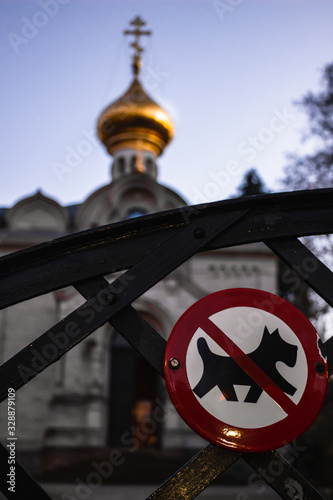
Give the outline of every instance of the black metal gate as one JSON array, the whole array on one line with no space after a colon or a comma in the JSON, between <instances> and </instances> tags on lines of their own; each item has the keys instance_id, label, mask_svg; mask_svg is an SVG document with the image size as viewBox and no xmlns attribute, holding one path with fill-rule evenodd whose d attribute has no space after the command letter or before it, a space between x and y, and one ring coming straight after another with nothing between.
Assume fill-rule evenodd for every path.
<instances>
[{"instance_id":1,"label":"black metal gate","mask_svg":"<svg viewBox=\"0 0 333 500\"><path fill-rule=\"evenodd\" d=\"M0 368L0 401L7 400L9 387L17 390L39 373L31 368L32 350L40 352L58 333L75 324L75 333L68 337L68 343L54 352L43 369L61 358L66 352L108 321L162 376L166 341L131 306L132 302L197 252L262 241L320 296L333 307L333 274L297 237L333 233L333 189L319 190L262 195L182 208L110 225L68 236L5 256L0 259L0 308L4 308L40 295L71 285L87 300L78 308L7 361ZM296 480L302 490L291 497L315 500L323 498L277 451L253 454L230 451L211 444L196 455L152 494L149 499L193 499L235 461L242 458L265 479L264 471L274 459L282 472L269 483L283 499L290 499L293 484ZM7 477L8 449L2 444L0 450L0 489L7 498L50 498L47 494L20 465L16 463L16 494L8 491ZM328 358L330 376L333 372L333 335L323 345ZM119 271L126 271L110 285L104 276ZM314 264L312 273L302 265L309 257ZM29 367L29 375L22 379L19 367ZM94 317L88 321L84 311L94 308Z\"/></svg>"}]
</instances>

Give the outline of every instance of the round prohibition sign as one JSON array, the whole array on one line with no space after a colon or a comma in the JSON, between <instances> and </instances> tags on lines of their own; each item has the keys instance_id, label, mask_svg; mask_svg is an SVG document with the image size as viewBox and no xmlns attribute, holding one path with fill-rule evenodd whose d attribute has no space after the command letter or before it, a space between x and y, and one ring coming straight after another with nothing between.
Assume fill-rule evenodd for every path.
<instances>
[{"instance_id":1,"label":"round prohibition sign","mask_svg":"<svg viewBox=\"0 0 333 500\"><path fill-rule=\"evenodd\" d=\"M260 452L278 448L295 439L309 427L318 414L325 398L328 382L328 368L326 356L321 352L319 336L309 320L294 306L278 296L260 290L237 288L217 292L207 296L192 305L180 318L174 327L167 342L164 368L167 390L176 409L187 424L203 438L225 448L246 452Z\"/></svg>"}]
</instances>

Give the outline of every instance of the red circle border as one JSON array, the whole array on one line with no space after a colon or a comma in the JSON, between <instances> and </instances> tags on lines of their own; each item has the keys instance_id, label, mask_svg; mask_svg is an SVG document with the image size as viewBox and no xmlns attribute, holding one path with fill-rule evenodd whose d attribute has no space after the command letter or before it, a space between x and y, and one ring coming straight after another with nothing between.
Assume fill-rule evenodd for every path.
<instances>
[{"instance_id":1,"label":"red circle border","mask_svg":"<svg viewBox=\"0 0 333 500\"><path fill-rule=\"evenodd\" d=\"M328 367L326 358L321 354L318 344L319 337L315 329L308 319L293 305L280 297L268 292L255 289L235 288L216 292L206 296L195 303L180 317L173 329L168 340L165 353L164 371L167 389L170 397L176 409L185 422L196 432L205 439L224 448L246 452L261 452L281 447L295 439L307 429L316 418L325 399L328 383ZM190 341L200 324L200 317L209 317L213 314L228 308L246 306L261 309L275 315L287 324L297 336L303 347L306 357L308 368L308 379L302 396L292 412L280 421L265 427L253 429L234 427L219 420L212 415L199 403L190 386L186 371L186 353ZM180 367L175 370L169 367L170 358L177 358L180 362ZM325 367L324 373L317 373L314 367L317 362L323 363Z\"/></svg>"}]
</instances>

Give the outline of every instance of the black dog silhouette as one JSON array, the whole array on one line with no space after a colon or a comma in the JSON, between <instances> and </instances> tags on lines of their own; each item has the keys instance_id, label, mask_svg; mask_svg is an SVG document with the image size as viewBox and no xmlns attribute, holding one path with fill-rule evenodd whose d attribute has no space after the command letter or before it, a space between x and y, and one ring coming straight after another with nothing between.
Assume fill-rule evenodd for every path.
<instances>
[{"instance_id":1,"label":"black dog silhouette","mask_svg":"<svg viewBox=\"0 0 333 500\"><path fill-rule=\"evenodd\" d=\"M253 403L257 402L263 390L231 357L221 356L215 354L211 352L205 339L206 338L200 337L197 342L198 351L203 361L204 367L204 371L200 381L193 390L196 395L201 398L210 391L213 387L218 386L227 401L238 401L237 396L234 389L234 385L244 385L250 387L244 402ZM290 344L282 339L277 328L271 335L265 326L262 339L260 344L256 350L248 354L249 358L266 373L271 380L285 393L292 395L296 392L296 388L281 376L276 367L276 363L280 361L291 367L295 365L297 357L297 346Z\"/></svg>"}]
</instances>

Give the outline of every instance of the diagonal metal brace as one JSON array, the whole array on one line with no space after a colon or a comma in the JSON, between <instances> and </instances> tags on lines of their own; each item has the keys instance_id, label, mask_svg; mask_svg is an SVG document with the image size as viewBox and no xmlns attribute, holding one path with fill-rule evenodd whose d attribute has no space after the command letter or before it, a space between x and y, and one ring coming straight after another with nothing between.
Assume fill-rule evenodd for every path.
<instances>
[{"instance_id":1,"label":"diagonal metal brace","mask_svg":"<svg viewBox=\"0 0 333 500\"><path fill-rule=\"evenodd\" d=\"M0 367L0 403L7 397L8 388L11 387L17 390L33 378L51 364L60 359L62 355L104 324L172 271L184 262L215 237L231 226L245 215L247 211L243 210L229 213L221 220L220 216L208 216L202 217L200 227L197 220L157 249L97 294L87 300L84 304L19 352ZM67 342L59 346L55 339L60 335L64 336L64 331L67 336ZM34 362L35 352L41 353L44 358L38 365Z\"/></svg>"},{"instance_id":2,"label":"diagonal metal brace","mask_svg":"<svg viewBox=\"0 0 333 500\"><path fill-rule=\"evenodd\" d=\"M265 244L277 255L302 279L322 298L333 308L333 272L321 261L300 241L296 238L282 238L284 239L265 241ZM333 336L332 336L322 344L324 350L328 360L329 370L329 375L333 375Z\"/></svg>"},{"instance_id":3,"label":"diagonal metal brace","mask_svg":"<svg viewBox=\"0 0 333 500\"><path fill-rule=\"evenodd\" d=\"M226 450L217 446L210 444L196 455L164 483L153 493L146 500L192 500L212 482L217 477L236 461L242 455L239 452Z\"/></svg>"},{"instance_id":4,"label":"diagonal metal brace","mask_svg":"<svg viewBox=\"0 0 333 500\"><path fill-rule=\"evenodd\" d=\"M253 469L257 471L270 486L284 499L289 500L289 498L307 500L325 500L305 479L298 471L277 452L272 450L272 451L260 453L244 453L242 457Z\"/></svg>"},{"instance_id":5,"label":"diagonal metal brace","mask_svg":"<svg viewBox=\"0 0 333 500\"><path fill-rule=\"evenodd\" d=\"M241 457L250 465L280 494L282 498L289 499L291 491L297 492L296 488L306 495L303 499L324 500L314 488L276 451L252 454L226 450L210 443L157 489L147 500L166 500L182 498L189 500L193 499L202 491L217 477L233 463ZM165 342L160 336L130 305L114 318L110 322L158 371L163 377L163 365ZM84 288L76 287L86 298L90 293L96 293L104 283L90 282L86 283ZM145 353L144 345L149 345L150 351ZM157 366L153 363L158 360ZM158 337L162 340L159 344Z\"/></svg>"}]
</instances>

